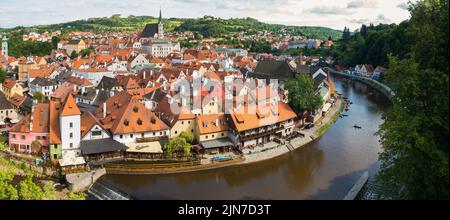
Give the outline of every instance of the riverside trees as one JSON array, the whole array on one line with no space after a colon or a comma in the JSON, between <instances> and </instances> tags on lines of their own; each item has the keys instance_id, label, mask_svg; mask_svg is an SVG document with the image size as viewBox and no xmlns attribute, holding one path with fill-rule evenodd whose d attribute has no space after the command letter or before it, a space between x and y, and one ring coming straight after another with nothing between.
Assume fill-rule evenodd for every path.
<instances>
[{"instance_id":1,"label":"riverside trees","mask_svg":"<svg viewBox=\"0 0 450 220\"><path fill-rule=\"evenodd\" d=\"M449 188L448 152L449 148L448 137L449 132L448 119L448 98L449 91L448 82L448 0L424 0L410 6L411 18L405 33L412 42L411 49L404 58L400 58L391 56L389 60L389 70L387 76L387 81L396 95L391 108L384 114L385 120L378 133L381 138L381 142L384 151L380 154L381 166L378 179L382 184L382 192L387 198L402 199L449 199Z\"/></svg>"}]
</instances>

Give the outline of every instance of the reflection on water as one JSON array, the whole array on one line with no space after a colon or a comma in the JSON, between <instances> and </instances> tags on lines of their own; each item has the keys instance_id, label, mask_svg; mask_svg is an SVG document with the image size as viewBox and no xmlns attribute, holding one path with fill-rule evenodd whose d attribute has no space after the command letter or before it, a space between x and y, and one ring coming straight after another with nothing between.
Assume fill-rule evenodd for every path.
<instances>
[{"instance_id":1,"label":"reflection on water","mask_svg":"<svg viewBox=\"0 0 450 220\"><path fill-rule=\"evenodd\" d=\"M353 103L348 113L348 117L340 118L325 135L300 149L273 159L253 164L190 173L161 175L107 175L101 179L121 189L139 199L279 199L342 199L364 170L368 170L372 175L377 171L379 164L377 160L380 149L378 138L374 134L381 122L381 115L388 105L388 100L383 95L361 83L355 82L342 83L342 79L334 77L336 90L348 97ZM363 129L353 129L354 124L360 125Z\"/></svg>"}]
</instances>

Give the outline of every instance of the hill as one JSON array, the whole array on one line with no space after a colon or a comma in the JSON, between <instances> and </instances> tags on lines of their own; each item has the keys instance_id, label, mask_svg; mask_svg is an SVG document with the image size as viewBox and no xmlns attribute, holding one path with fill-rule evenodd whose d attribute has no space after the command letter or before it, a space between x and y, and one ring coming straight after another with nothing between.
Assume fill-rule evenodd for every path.
<instances>
[{"instance_id":1,"label":"hill","mask_svg":"<svg viewBox=\"0 0 450 220\"><path fill-rule=\"evenodd\" d=\"M323 27L290 26L275 24L267 24L251 18L240 18L224 19L207 16L201 18L192 19L176 18L163 19L166 31L194 31L206 37L215 37L242 31L264 31L262 30L272 31L277 33L283 30L283 29L289 33L325 39L329 37L336 39L340 39L343 32ZM129 31L135 31L143 29L147 23L157 23L157 18L149 16L134 16L122 17L118 14L109 17L84 19L64 23L47 25L40 25L29 27L15 27L7 31L15 31L20 30L41 32L46 31L63 30L63 32L76 31L94 31L98 32Z\"/></svg>"}]
</instances>

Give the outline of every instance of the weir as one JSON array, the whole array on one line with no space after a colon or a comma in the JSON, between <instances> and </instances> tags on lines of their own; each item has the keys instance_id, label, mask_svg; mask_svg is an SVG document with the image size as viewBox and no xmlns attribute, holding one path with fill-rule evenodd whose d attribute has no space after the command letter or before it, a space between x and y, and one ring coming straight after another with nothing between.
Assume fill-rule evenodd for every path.
<instances>
[{"instance_id":1,"label":"weir","mask_svg":"<svg viewBox=\"0 0 450 220\"><path fill-rule=\"evenodd\" d=\"M87 193L91 198L99 200L132 200L133 198L129 195L127 193L123 192L109 184L108 184L103 181L97 181L90 187Z\"/></svg>"}]
</instances>

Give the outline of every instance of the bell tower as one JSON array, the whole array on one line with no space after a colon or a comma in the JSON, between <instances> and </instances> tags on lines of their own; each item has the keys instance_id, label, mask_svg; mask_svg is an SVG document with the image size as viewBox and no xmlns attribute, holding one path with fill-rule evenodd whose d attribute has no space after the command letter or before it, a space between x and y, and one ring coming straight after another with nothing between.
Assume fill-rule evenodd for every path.
<instances>
[{"instance_id":1,"label":"bell tower","mask_svg":"<svg viewBox=\"0 0 450 220\"><path fill-rule=\"evenodd\" d=\"M6 57L7 59L8 57L8 39L5 34L2 39L2 44L1 49L2 55Z\"/></svg>"},{"instance_id":2,"label":"bell tower","mask_svg":"<svg viewBox=\"0 0 450 220\"><path fill-rule=\"evenodd\" d=\"M164 29L162 19L162 12L160 7L159 19L158 22L158 38L163 38L164 36Z\"/></svg>"}]
</instances>

